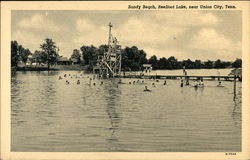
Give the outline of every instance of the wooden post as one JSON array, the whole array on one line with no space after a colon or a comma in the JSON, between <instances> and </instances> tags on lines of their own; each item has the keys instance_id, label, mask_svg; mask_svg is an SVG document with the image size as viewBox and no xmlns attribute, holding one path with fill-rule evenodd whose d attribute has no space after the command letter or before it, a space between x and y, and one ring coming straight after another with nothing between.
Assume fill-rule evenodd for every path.
<instances>
[{"instance_id":1,"label":"wooden post","mask_svg":"<svg viewBox=\"0 0 250 160\"><path fill-rule=\"evenodd\" d=\"M236 75L234 75L234 98L236 95Z\"/></svg>"},{"instance_id":2,"label":"wooden post","mask_svg":"<svg viewBox=\"0 0 250 160\"><path fill-rule=\"evenodd\" d=\"M189 85L189 78L190 77L186 76L186 85Z\"/></svg>"}]
</instances>

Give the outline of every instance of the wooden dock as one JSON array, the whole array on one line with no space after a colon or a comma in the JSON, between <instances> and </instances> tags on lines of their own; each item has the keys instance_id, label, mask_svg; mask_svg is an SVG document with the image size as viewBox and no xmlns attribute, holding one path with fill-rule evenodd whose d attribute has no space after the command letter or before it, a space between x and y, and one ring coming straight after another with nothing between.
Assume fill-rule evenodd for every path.
<instances>
[{"instance_id":1,"label":"wooden dock","mask_svg":"<svg viewBox=\"0 0 250 160\"><path fill-rule=\"evenodd\" d=\"M214 81L212 80L228 81L232 81L236 80L240 81L243 79L239 76L193 76L189 75L191 76L177 75L142 75L130 74L126 74L121 76L123 78L129 78L146 79L180 79L197 80L201 80L199 79Z\"/></svg>"}]
</instances>

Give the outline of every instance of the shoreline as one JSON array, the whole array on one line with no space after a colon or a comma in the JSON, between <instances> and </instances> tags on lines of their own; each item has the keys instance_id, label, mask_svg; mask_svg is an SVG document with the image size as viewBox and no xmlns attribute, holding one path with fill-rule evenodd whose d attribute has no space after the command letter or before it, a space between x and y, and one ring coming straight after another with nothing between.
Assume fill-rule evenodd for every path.
<instances>
[{"instance_id":1,"label":"shoreline","mask_svg":"<svg viewBox=\"0 0 250 160\"><path fill-rule=\"evenodd\" d=\"M13 72L18 71L65 71L63 70L67 71L72 70L74 71L74 70L78 71L76 70L84 71L88 70L88 65L83 65L85 66L79 65L58 65L54 66L51 66L48 70L48 67L46 66L25 66L11 67L11 71Z\"/></svg>"},{"instance_id":2,"label":"shoreline","mask_svg":"<svg viewBox=\"0 0 250 160\"><path fill-rule=\"evenodd\" d=\"M89 69L89 65L81 65L78 64L74 65L59 65L51 66L48 70L48 67L46 66L25 66L11 67L11 72L20 71L84 71L91 72L91 69ZM233 70L237 68L229 67L231 68L200 68L194 69L196 68L185 69L188 70L210 70L217 69L221 70L225 69L229 69ZM184 70L182 69L155 69L157 70L152 70L153 72L156 71L162 71L167 70L171 71L176 70ZM135 74L143 71L139 70L137 71L121 71L129 74L134 73L136 73Z\"/></svg>"}]
</instances>

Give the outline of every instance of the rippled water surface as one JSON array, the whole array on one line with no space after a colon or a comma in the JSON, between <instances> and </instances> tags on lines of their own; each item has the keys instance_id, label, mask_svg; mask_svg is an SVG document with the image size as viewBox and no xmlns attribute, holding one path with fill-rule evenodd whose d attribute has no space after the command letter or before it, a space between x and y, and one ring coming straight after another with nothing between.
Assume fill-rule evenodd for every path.
<instances>
[{"instance_id":1,"label":"rippled water surface","mask_svg":"<svg viewBox=\"0 0 250 160\"><path fill-rule=\"evenodd\" d=\"M57 72L18 72L12 76L11 83L11 151L54 151L95 152L99 151L112 152L120 151L165 152L188 152L241 151L241 82L237 82L237 88L236 95L233 94L233 82L221 82L225 87L216 87L218 81L205 81L205 87L196 89L190 86L180 87L180 80L167 80L168 85L164 86L162 79L158 82L151 80L143 80L147 84L138 83L135 79L121 79L126 84L118 84L116 80L108 80L94 79L89 86L89 79L92 75L76 71L61 71ZM142 92L146 84L153 92ZM57 79L60 75L64 78L61 80ZM81 85L76 85L79 78ZM66 85L65 80L68 80L70 84ZM156 84L156 87L151 86L152 82ZM136 84L128 84L134 80ZM67 73L66 79L62 76Z\"/></svg>"}]
</instances>

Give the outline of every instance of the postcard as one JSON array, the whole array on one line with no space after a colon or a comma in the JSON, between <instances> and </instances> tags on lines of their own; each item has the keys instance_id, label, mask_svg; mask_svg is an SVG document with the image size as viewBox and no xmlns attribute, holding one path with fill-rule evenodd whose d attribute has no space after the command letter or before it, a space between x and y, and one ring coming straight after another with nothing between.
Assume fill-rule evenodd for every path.
<instances>
[{"instance_id":1,"label":"postcard","mask_svg":"<svg viewBox=\"0 0 250 160\"><path fill-rule=\"evenodd\" d=\"M249 43L249 1L45 1L3 1L1 5L1 160L38 159L96 159L100 160L155 159L190 159L245 160L249 159Z\"/></svg>"}]
</instances>

